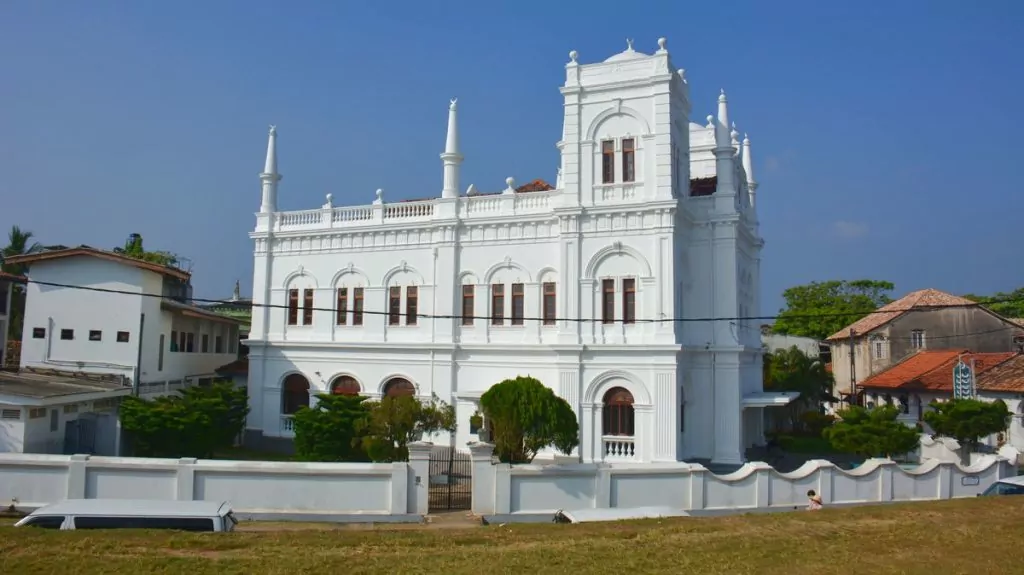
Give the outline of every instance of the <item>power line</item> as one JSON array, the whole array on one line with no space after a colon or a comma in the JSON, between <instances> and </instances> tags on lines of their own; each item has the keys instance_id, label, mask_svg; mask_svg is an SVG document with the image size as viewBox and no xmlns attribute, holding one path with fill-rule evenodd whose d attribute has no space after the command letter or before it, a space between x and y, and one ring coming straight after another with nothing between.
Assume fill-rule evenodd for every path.
<instances>
[{"instance_id":1,"label":"power line","mask_svg":"<svg viewBox=\"0 0 1024 575\"><path fill-rule=\"evenodd\" d=\"M663 323L763 321L773 320L783 317L787 319L815 319L849 317L863 317L876 314L895 314L946 309L962 309L981 308L989 305L1003 303L1024 303L1024 298L1004 298L990 300L984 303L920 305L901 309L874 310L867 312L833 312L817 314L783 314L768 316L685 318L667 318L645 319L637 318L627 323ZM48 282L25 278L24 282L44 286L123 295L149 297L174 300L162 294ZM486 320L498 319L500 316L468 316L448 314L411 314L403 313L393 314L388 311L377 311L364 309L359 312L365 315L411 317L427 319L463 319ZM628 321L620 317L610 321L603 318L524 317L515 317L516 321L531 322L564 322L587 323L591 322L606 323L623 323ZM289 310L290 306L286 304L279 304L248 302L251 307ZM191 302L228 305L234 302L218 299L191 298ZM338 308L298 307L300 312L305 310L337 313ZM503 315L499 318L508 321L512 317ZM350 307L346 312L355 312ZM962 334L954 337L976 334ZM1007 330L1017 328L1007 326Z\"/></svg>"}]
</instances>

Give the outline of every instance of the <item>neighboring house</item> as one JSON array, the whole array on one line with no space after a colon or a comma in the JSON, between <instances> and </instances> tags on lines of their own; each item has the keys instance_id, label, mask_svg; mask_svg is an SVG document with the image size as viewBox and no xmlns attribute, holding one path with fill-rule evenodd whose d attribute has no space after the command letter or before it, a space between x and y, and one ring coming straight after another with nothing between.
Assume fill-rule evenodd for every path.
<instances>
[{"instance_id":1,"label":"neighboring house","mask_svg":"<svg viewBox=\"0 0 1024 575\"><path fill-rule=\"evenodd\" d=\"M975 352L990 353L1019 351L1024 344L1024 327L966 299L933 289L926 289L913 292L880 308L829 337L837 396L849 398L855 385L888 368L920 350L932 350L970 349ZM853 347L853 360L851 369L851 338Z\"/></svg>"},{"instance_id":2,"label":"neighboring house","mask_svg":"<svg viewBox=\"0 0 1024 575\"><path fill-rule=\"evenodd\" d=\"M14 283L23 283L23 278L0 271L0 368L3 368L7 363L7 341L11 318L12 308L12 296L14 289Z\"/></svg>"},{"instance_id":3,"label":"neighboring house","mask_svg":"<svg viewBox=\"0 0 1024 575\"><path fill-rule=\"evenodd\" d=\"M116 411L122 397L131 393L131 389L122 378L112 375L95 375L29 368L16 372L0 371L0 452L31 453L118 455L120 450L120 437Z\"/></svg>"},{"instance_id":4,"label":"neighboring house","mask_svg":"<svg viewBox=\"0 0 1024 575\"><path fill-rule=\"evenodd\" d=\"M902 414L899 419L910 425L921 423L926 432L931 432L924 420L924 414L934 400L943 401L953 398L953 371L957 362L962 360L974 370L976 397L985 400L1003 399L1013 415L1005 440L1019 450L1024 451L1024 429L1021 418L1024 411L1024 354L1017 352L975 353L962 349L945 350L924 350L917 352L894 365L868 378L859 384L864 394L865 406L871 408L881 405L894 405L900 407ZM984 442L994 447L998 444L998 437L990 437Z\"/></svg>"},{"instance_id":5,"label":"neighboring house","mask_svg":"<svg viewBox=\"0 0 1024 575\"><path fill-rule=\"evenodd\" d=\"M705 125L690 122L689 86L662 41L651 56L629 48L601 63L580 64L574 51L566 64L560 165L554 186L535 182L519 190L510 177L503 191L487 194L461 188L456 101L450 103L439 198L386 204L380 189L371 205L335 207L330 196L319 209L279 212L275 128L270 131L260 208L251 237L255 244L253 312L248 368L250 411L247 426L249 444L291 443L293 413L322 393L437 396L454 405L457 417L456 447L479 439L469 423L483 393L501 380L529 374L547 385L574 408L581 424L580 460L647 462L706 458L722 464L741 464L747 447L763 442L763 408L789 403L791 395L765 393L762 388L762 347L754 321L677 321L673 318L748 317L760 313L760 239L749 141L732 129L724 92L718 99L718 115Z\"/></svg>"},{"instance_id":6,"label":"neighboring house","mask_svg":"<svg viewBox=\"0 0 1024 575\"><path fill-rule=\"evenodd\" d=\"M783 334L765 333L762 331L761 339L763 347L767 353L773 353L782 350L787 350L795 346L802 352L810 357L826 359L830 351L829 346L820 341L813 338Z\"/></svg>"},{"instance_id":7,"label":"neighboring house","mask_svg":"<svg viewBox=\"0 0 1024 575\"><path fill-rule=\"evenodd\" d=\"M199 307L211 312L226 316L235 318L241 322L238 329L240 341L247 339L251 325L252 311L252 298L241 298L239 282L236 282L231 298L216 302L199 304ZM240 355L247 353L243 344L240 348Z\"/></svg>"},{"instance_id":8,"label":"neighboring house","mask_svg":"<svg viewBox=\"0 0 1024 575\"><path fill-rule=\"evenodd\" d=\"M195 383L202 383L214 377L216 368L237 357L238 320L210 312L187 303L191 297L191 275L183 270L84 246L11 257L7 261L27 265L27 295L21 357L21 367L114 375L125 379L142 395L159 395Z\"/></svg>"}]
</instances>

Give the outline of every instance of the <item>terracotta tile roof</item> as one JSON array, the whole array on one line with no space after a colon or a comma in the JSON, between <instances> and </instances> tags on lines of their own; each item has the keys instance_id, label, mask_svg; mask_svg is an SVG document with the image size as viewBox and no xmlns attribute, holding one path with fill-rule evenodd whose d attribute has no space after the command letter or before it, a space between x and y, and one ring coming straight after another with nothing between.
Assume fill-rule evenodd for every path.
<instances>
[{"instance_id":1,"label":"terracotta tile roof","mask_svg":"<svg viewBox=\"0 0 1024 575\"><path fill-rule=\"evenodd\" d=\"M97 249L85 245L77 247L43 251L6 258L5 263L12 264L31 264L35 262L61 259L76 256L89 256L125 264L182 280L188 280L191 274L178 268L145 261L104 250Z\"/></svg>"},{"instance_id":2,"label":"terracotta tile roof","mask_svg":"<svg viewBox=\"0 0 1024 575\"><path fill-rule=\"evenodd\" d=\"M215 369L215 372L219 375L229 376L232 375L248 375L248 358L246 357L232 362Z\"/></svg>"},{"instance_id":3,"label":"terracotta tile roof","mask_svg":"<svg viewBox=\"0 0 1024 575\"><path fill-rule=\"evenodd\" d=\"M952 393L952 371L957 359L961 357L968 365L973 360L979 382L984 373L1018 354L1017 352L986 353L974 353L961 349L927 350L920 351L885 370L869 377L857 385L861 389L890 389L928 391L943 391Z\"/></svg>"},{"instance_id":4,"label":"terracotta tile roof","mask_svg":"<svg viewBox=\"0 0 1024 575\"><path fill-rule=\"evenodd\" d=\"M516 188L515 193L524 193L544 191L549 191L555 189L554 187L542 179L537 179Z\"/></svg>"},{"instance_id":5,"label":"terracotta tile roof","mask_svg":"<svg viewBox=\"0 0 1024 575\"><path fill-rule=\"evenodd\" d=\"M1024 354L1019 353L977 376L977 388L989 391L1024 392Z\"/></svg>"},{"instance_id":6,"label":"terracotta tile roof","mask_svg":"<svg viewBox=\"0 0 1024 575\"><path fill-rule=\"evenodd\" d=\"M879 308L873 313L866 316L828 337L826 341L849 338L851 328L855 331L858 336L865 335L915 308L925 308L941 306L955 306L978 305L977 303L967 299L934 289L929 288L912 292L901 298Z\"/></svg>"},{"instance_id":7,"label":"terracotta tile roof","mask_svg":"<svg viewBox=\"0 0 1024 575\"><path fill-rule=\"evenodd\" d=\"M0 280L18 283L24 283L25 279L23 276L21 276L0 271Z\"/></svg>"}]
</instances>

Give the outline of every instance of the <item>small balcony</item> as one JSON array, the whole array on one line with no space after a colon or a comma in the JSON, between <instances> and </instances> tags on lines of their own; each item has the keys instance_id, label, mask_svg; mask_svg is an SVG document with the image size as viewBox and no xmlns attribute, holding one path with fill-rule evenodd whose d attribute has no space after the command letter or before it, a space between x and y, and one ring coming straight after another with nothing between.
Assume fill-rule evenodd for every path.
<instances>
[{"instance_id":1,"label":"small balcony","mask_svg":"<svg viewBox=\"0 0 1024 575\"><path fill-rule=\"evenodd\" d=\"M619 462L636 461L636 444L635 437L629 436L605 436L602 438L604 457L604 461L609 462Z\"/></svg>"},{"instance_id":2,"label":"small balcony","mask_svg":"<svg viewBox=\"0 0 1024 575\"><path fill-rule=\"evenodd\" d=\"M286 437L290 437L294 436L294 420L292 415L281 415L281 435Z\"/></svg>"}]
</instances>

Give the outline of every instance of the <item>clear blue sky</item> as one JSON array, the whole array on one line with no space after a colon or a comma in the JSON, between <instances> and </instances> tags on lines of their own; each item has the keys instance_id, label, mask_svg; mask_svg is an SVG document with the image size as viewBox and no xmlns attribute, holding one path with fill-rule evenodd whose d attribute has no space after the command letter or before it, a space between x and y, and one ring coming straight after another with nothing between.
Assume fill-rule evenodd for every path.
<instances>
[{"instance_id":1,"label":"clear blue sky","mask_svg":"<svg viewBox=\"0 0 1024 575\"><path fill-rule=\"evenodd\" d=\"M599 61L624 49L626 36L648 53L664 35L676 65L687 69L696 119L713 112L718 89L728 90L732 119L752 138L763 234L767 243L762 264L764 313L777 311L785 287L814 280L868 278L892 280L900 293L928 286L959 293L1009 290L1024 284L1021 256L1024 62L1024 49L1014 35L1024 28L1024 2L1008 0L855 2L785 1L636 3L520 1L496 9L497 2L129 1L8 0L0 5L0 229L15 224L34 231L41 242L114 247L133 231L143 234L147 248L170 250L193 259L197 297L228 296L237 277L249 293L253 261L247 232L253 227L268 124L278 124L281 209L315 208L330 191L336 203L369 204L377 187L391 200L439 195L447 100L459 96L465 185L500 190L506 177L554 179L561 126L563 66L572 48L583 62Z\"/></svg>"}]
</instances>

